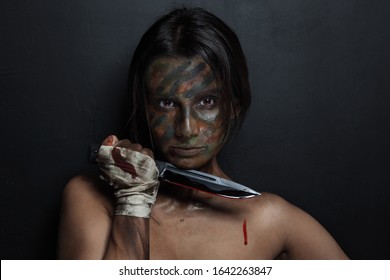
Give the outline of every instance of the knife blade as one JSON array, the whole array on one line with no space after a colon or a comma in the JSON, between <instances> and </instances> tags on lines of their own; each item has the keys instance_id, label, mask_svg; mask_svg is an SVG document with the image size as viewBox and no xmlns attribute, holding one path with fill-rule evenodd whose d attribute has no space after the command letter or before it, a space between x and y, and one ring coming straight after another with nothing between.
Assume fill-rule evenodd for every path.
<instances>
[{"instance_id":1,"label":"knife blade","mask_svg":"<svg viewBox=\"0 0 390 280\"><path fill-rule=\"evenodd\" d=\"M210 174L195 170L187 170L178 168L167 162L155 160L159 173L159 180L165 182L182 187L190 188L203 191L223 197L237 199L242 199L251 198L262 194L250 188L232 181L221 178ZM91 144L89 148L89 162L96 163L96 159L100 146L96 144Z\"/></svg>"},{"instance_id":2,"label":"knife blade","mask_svg":"<svg viewBox=\"0 0 390 280\"><path fill-rule=\"evenodd\" d=\"M228 198L239 199L243 199L250 198L261 195L259 192L240 184L210 174L195 170L186 170L178 168L171 164L163 161L155 160L159 173L159 180L175 185L195 189Z\"/></svg>"}]
</instances>

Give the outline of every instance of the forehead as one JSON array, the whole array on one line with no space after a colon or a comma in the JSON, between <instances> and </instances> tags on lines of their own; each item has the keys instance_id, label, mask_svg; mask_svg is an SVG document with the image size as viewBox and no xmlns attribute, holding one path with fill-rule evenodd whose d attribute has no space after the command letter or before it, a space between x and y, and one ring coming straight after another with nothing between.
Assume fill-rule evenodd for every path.
<instances>
[{"instance_id":1,"label":"forehead","mask_svg":"<svg viewBox=\"0 0 390 280\"><path fill-rule=\"evenodd\" d=\"M168 88L177 87L176 90L180 91L180 89L184 90L189 87L193 86L212 87L217 87L217 83L216 78L210 66L200 57L187 58L179 57L160 57L153 61L148 68L146 74L146 83L149 90L154 91L154 90L163 91Z\"/></svg>"}]
</instances>

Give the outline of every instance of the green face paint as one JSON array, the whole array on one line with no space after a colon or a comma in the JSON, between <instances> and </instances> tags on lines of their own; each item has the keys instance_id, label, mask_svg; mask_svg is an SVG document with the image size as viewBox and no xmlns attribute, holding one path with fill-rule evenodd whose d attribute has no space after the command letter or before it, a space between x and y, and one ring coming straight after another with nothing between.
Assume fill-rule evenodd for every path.
<instances>
[{"instance_id":1,"label":"green face paint","mask_svg":"<svg viewBox=\"0 0 390 280\"><path fill-rule=\"evenodd\" d=\"M155 146L168 162L183 168L194 169L203 168L213 160L221 148L226 132L226 120L223 119L221 111L221 97L216 77L208 64L198 57L190 59L182 58L163 57L155 60L147 70L147 109L150 126Z\"/></svg>"}]
</instances>

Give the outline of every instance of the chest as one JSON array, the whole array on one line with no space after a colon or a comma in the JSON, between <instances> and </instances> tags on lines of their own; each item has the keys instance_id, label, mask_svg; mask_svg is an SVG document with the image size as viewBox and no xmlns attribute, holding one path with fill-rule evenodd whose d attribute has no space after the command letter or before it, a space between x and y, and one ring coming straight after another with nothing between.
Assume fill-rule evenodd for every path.
<instances>
[{"instance_id":1,"label":"chest","mask_svg":"<svg viewBox=\"0 0 390 280\"><path fill-rule=\"evenodd\" d=\"M260 238L256 229L256 221L249 217L247 218L224 213L211 213L203 211L199 211L194 213L169 216L153 215L150 224L150 253L152 259L274 259L276 250L268 245L276 243L268 239L272 236Z\"/></svg>"}]
</instances>

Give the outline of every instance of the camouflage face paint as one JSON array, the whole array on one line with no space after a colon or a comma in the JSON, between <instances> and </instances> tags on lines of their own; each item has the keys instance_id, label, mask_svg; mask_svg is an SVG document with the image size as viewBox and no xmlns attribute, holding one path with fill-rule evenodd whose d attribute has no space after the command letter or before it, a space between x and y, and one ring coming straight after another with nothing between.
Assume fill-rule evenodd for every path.
<instances>
[{"instance_id":1,"label":"camouflage face paint","mask_svg":"<svg viewBox=\"0 0 390 280\"><path fill-rule=\"evenodd\" d=\"M208 64L198 57L192 58L181 58L163 57L155 60L149 67L146 75L147 85L147 110L152 134L155 145L166 160L182 168L200 169L209 163L215 158L221 147L226 133L226 125L221 112L221 97L216 77Z\"/></svg>"}]
</instances>

